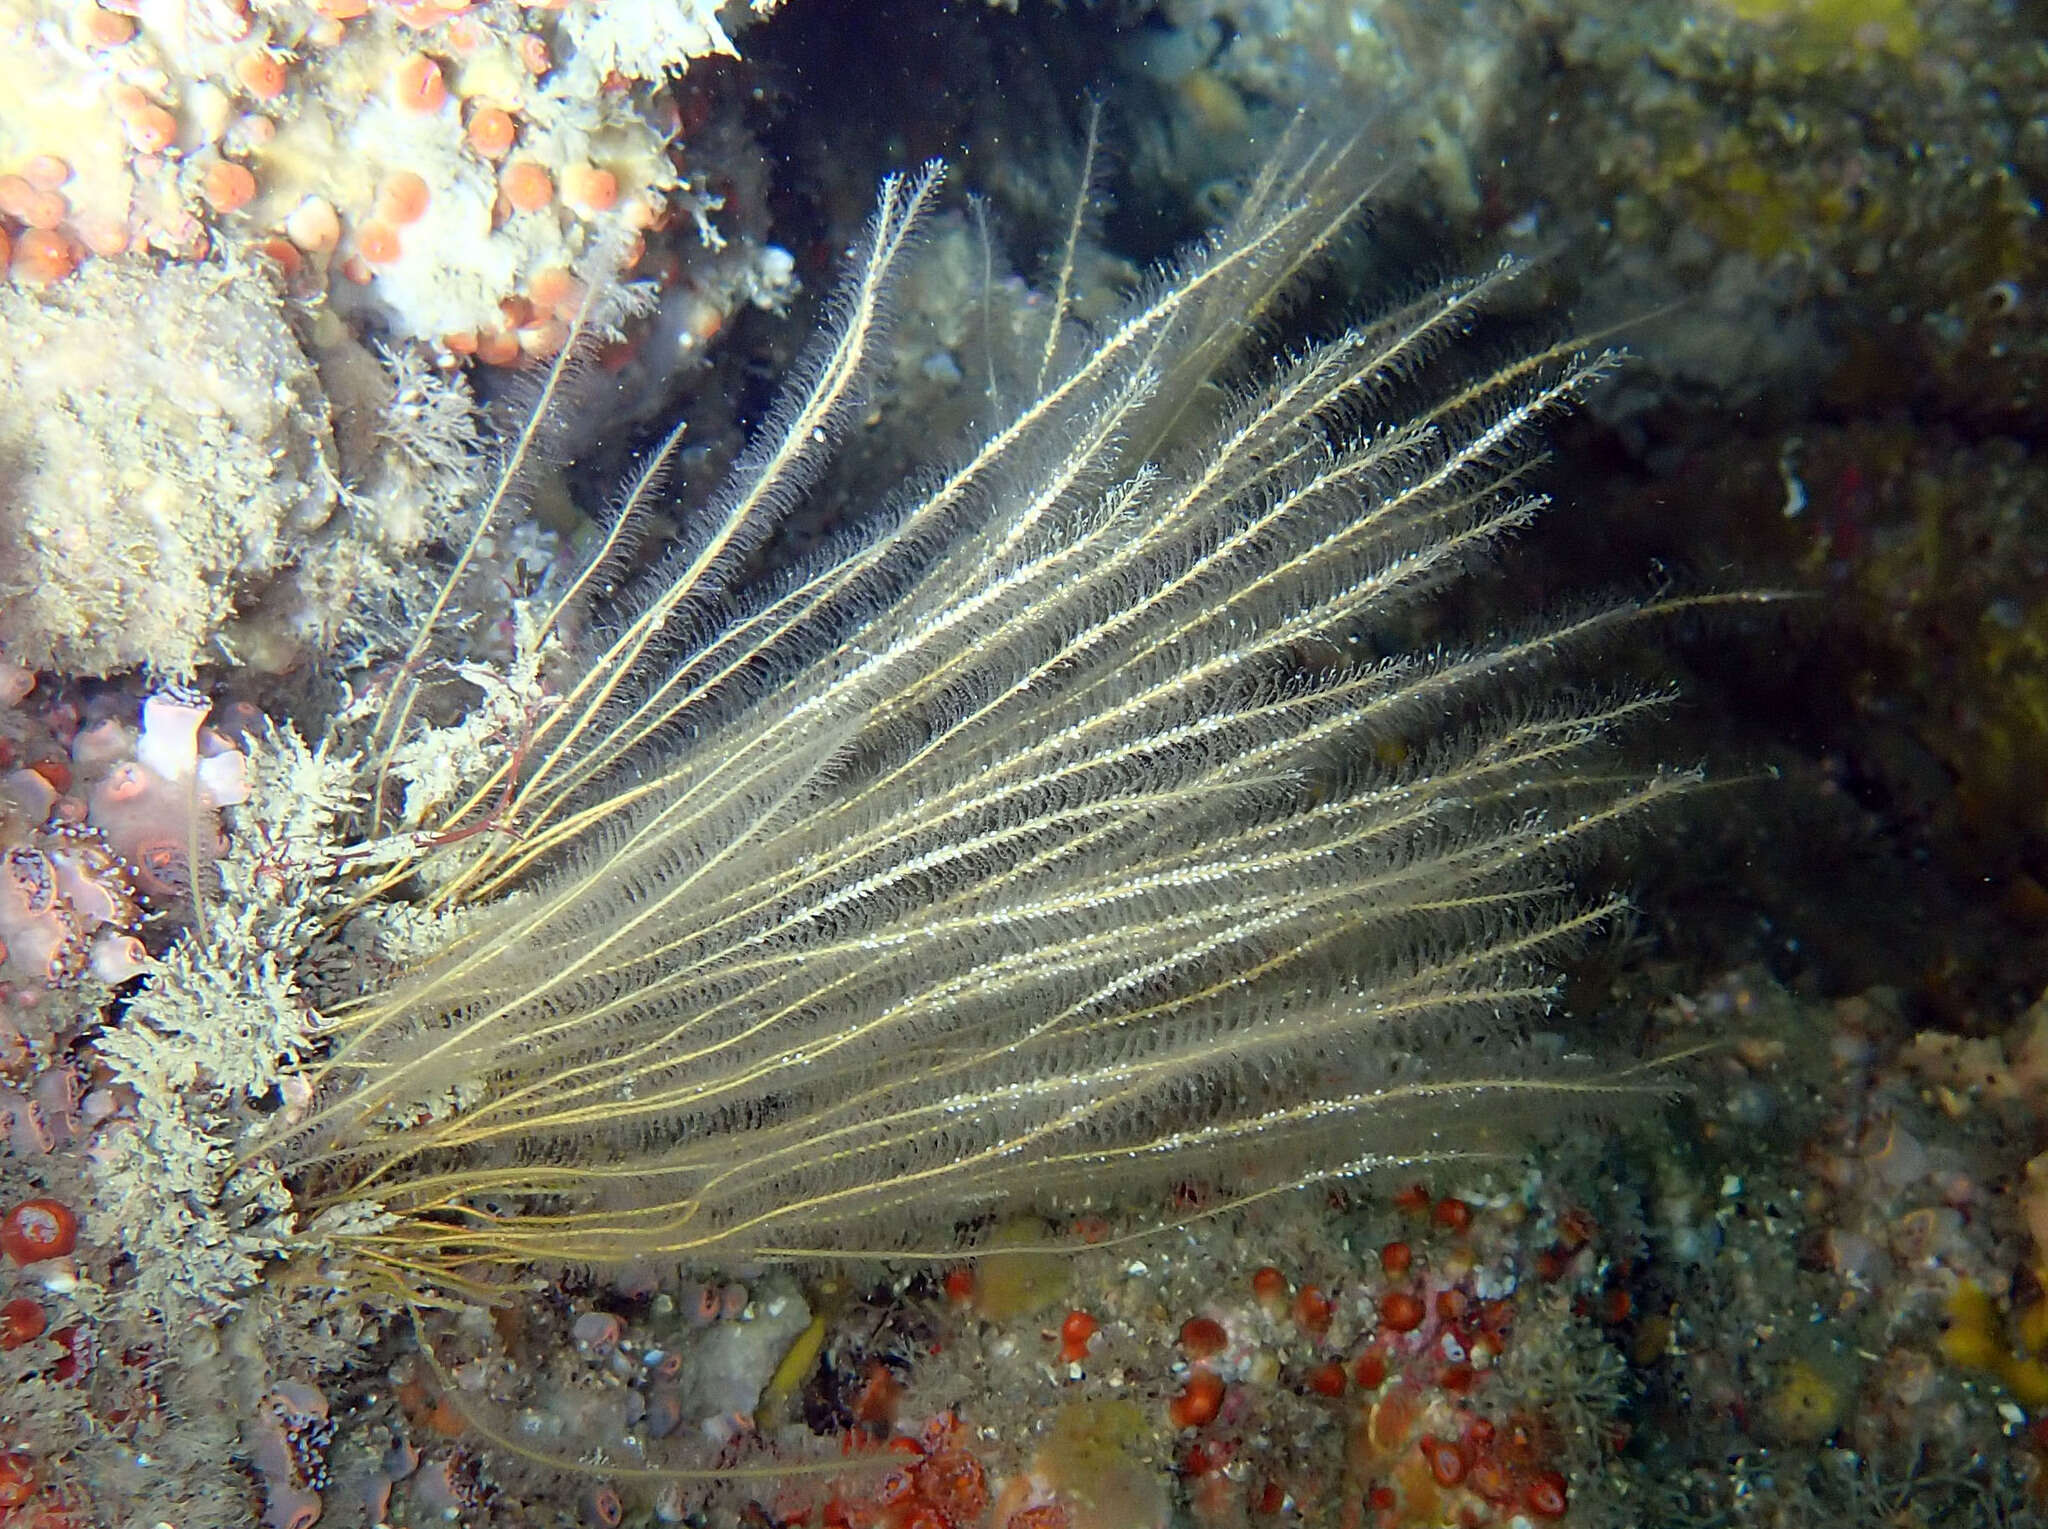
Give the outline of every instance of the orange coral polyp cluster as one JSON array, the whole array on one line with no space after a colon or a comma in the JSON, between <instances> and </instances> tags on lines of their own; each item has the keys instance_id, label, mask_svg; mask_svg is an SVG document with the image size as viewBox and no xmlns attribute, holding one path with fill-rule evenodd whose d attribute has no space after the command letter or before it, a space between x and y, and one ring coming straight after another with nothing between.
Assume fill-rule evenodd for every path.
<instances>
[{"instance_id":1,"label":"orange coral polyp cluster","mask_svg":"<svg viewBox=\"0 0 2048 1529\"><path fill-rule=\"evenodd\" d=\"M314 22L287 38L241 0L224 0L224 36L244 45L201 62L202 74L112 72L88 82L110 136L127 151L130 182L111 192L97 180L82 201L59 188L71 170L55 158L56 184L41 185L22 165L1 162L0 200L0 268L20 284L41 286L64 280L88 257L144 247L185 259L204 256L224 239L278 260L291 296L315 297L336 275L371 286L406 258L461 264L467 255L437 248L440 229L409 237L440 183L421 154L418 170L390 165L368 207L339 192L311 192L289 207L269 200L267 148L291 132L298 108L288 102L295 85L321 82L318 112L345 113L381 100L422 125L444 118L462 152L500 170L497 220L532 215L560 220L564 262L589 241L574 225L623 216L640 228L659 218L666 171L658 105L652 135L630 135L612 146L616 164L563 156L559 135L544 130L517 161L525 85L555 69L556 50L509 4L482 15L481 0L313 0ZM507 365L555 355L567 336L562 296L537 294L536 316L524 326L482 324L442 336L444 353ZM84 1L73 24L74 40L102 50L123 47L152 25L128 0ZM396 329L437 320L408 308L434 307L416 281L380 287L379 296L398 310ZM304 71L301 56L343 46L361 50L356 71ZM375 9L403 24L405 33L351 25ZM618 77L606 83L606 96L623 94L636 82ZM521 234L527 245L546 228L538 224ZM477 81L496 81L495 93L473 87ZM361 101L344 83L360 78ZM560 7L533 6L526 19ZM654 155L653 182L641 160Z\"/></svg>"},{"instance_id":2,"label":"orange coral polyp cluster","mask_svg":"<svg viewBox=\"0 0 2048 1529\"><path fill-rule=\"evenodd\" d=\"M68 276L83 256L84 246L66 229L72 209L61 189L71 178L71 167L60 157L42 153L27 160L18 174L0 176L0 213L13 227L0 225L0 262L16 282L33 286L47 285Z\"/></svg>"},{"instance_id":3,"label":"orange coral polyp cluster","mask_svg":"<svg viewBox=\"0 0 2048 1529\"><path fill-rule=\"evenodd\" d=\"M993 1501L986 1471L979 1459L967 1449L958 1420L948 1413L929 1420L919 1436L892 1438L885 1447L904 1457L903 1463L881 1475L851 1485L825 1503L820 1517L824 1529L979 1529Z\"/></svg>"}]
</instances>

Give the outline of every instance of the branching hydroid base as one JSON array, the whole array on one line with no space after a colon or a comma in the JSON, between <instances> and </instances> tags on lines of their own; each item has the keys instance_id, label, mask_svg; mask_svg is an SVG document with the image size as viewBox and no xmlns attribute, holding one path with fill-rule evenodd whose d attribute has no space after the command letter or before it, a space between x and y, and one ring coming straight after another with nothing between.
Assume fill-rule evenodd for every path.
<instances>
[{"instance_id":1,"label":"branching hydroid base","mask_svg":"<svg viewBox=\"0 0 2048 1529\"><path fill-rule=\"evenodd\" d=\"M406 1264L955 1251L959 1224L994 1206L1163 1208L1174 1186L1199 1185L1215 1204L1372 1166L1512 1148L1519 1128L1626 1085L1537 1062L1519 1027L1549 996L1548 960L1613 910L1574 897L1568 871L1583 848L1683 783L1593 768L1600 738L1650 703L1637 698L1540 700L1546 668L1629 613L1605 613L1477 651L1358 659L1357 633L1383 625L1532 515L1521 480L1538 431L1605 363L1564 349L1521 358L1431 397L1420 385L1508 269L1440 289L1328 342L1272 363L1244 361L1273 308L1353 218L1368 181L1357 149L1293 147L1252 187L1228 230L1166 272L1074 356L1053 314L1038 394L1013 406L969 456L905 494L866 536L762 592L739 575L857 418L935 169L889 183L820 340L727 488L656 572L613 601L619 620L510 757L441 826L465 837L432 896L465 915L446 949L348 1013L313 1116L273 1146L317 1204L371 1198L404 1218L371 1252ZM535 640L556 640L575 606L596 601L662 472L655 461L572 595L539 619ZM377 740L396 747L412 703L401 691Z\"/></svg>"}]
</instances>

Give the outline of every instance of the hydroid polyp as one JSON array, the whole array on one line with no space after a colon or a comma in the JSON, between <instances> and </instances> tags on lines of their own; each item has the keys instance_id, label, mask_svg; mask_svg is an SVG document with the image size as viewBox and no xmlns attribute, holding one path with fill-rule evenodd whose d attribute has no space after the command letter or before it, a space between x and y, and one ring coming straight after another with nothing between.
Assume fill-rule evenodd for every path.
<instances>
[{"instance_id":1,"label":"hydroid polyp","mask_svg":"<svg viewBox=\"0 0 2048 1529\"><path fill-rule=\"evenodd\" d=\"M529 615L528 643L561 647L574 611L602 604L609 623L569 661L519 744L382 883L418 872L447 939L345 1012L310 1114L267 1142L315 1210L363 1200L399 1218L357 1243L365 1255L426 1273L463 1264L953 1254L995 1208L1067 1213L1115 1204L1151 1221L1191 1182L1216 1206L1379 1167L1515 1150L1522 1130L1640 1088L1642 1080L1574 1066L1531 1038L1557 956L1616 910L1573 891L1573 867L1689 777L1614 768L1603 745L1658 698L1566 688L1551 678L1634 611L1608 610L1474 648L1371 656L1362 645L1531 519L1541 501L1525 484L1542 429L1612 363L1565 345L1464 372L1457 342L1515 266L1439 287L1320 342L1270 357L1273 314L1354 220L1374 174L1362 144L1309 144L1298 128L1221 232L1153 278L1111 322L1081 334L1061 276L1029 390L943 470L881 495L862 535L774 579L747 575L763 542L828 472L877 375L896 288L940 185L936 168L889 180L822 330L729 482L650 572L606 598L619 548L658 497L670 442L632 486L613 529L565 597ZM477 536L511 511L541 423L517 437ZM373 739L387 753L413 726L413 688L395 689Z\"/></svg>"}]
</instances>

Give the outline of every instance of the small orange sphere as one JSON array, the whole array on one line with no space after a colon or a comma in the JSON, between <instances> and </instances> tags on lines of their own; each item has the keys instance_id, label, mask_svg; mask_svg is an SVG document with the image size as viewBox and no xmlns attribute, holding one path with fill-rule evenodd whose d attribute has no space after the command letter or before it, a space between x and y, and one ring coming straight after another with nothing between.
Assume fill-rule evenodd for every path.
<instances>
[{"instance_id":1,"label":"small orange sphere","mask_svg":"<svg viewBox=\"0 0 2048 1529\"><path fill-rule=\"evenodd\" d=\"M530 281L527 294L536 312L550 313L559 318L572 318L583 297L582 286L569 271L560 267L550 267L537 272Z\"/></svg>"},{"instance_id":2,"label":"small orange sphere","mask_svg":"<svg viewBox=\"0 0 2048 1529\"><path fill-rule=\"evenodd\" d=\"M356 247L362 258L373 265L389 264L399 259L402 252L398 233L389 225L379 221L372 221L363 225L357 232Z\"/></svg>"},{"instance_id":3,"label":"small orange sphere","mask_svg":"<svg viewBox=\"0 0 2048 1529\"><path fill-rule=\"evenodd\" d=\"M1264 1266L1254 1272L1251 1283L1254 1296L1263 1304L1272 1305L1285 1300L1289 1294L1290 1286L1285 1276L1274 1266Z\"/></svg>"},{"instance_id":4,"label":"small orange sphere","mask_svg":"<svg viewBox=\"0 0 2048 1529\"><path fill-rule=\"evenodd\" d=\"M17 1263L25 1264L70 1254L76 1247L78 1232L78 1216L67 1206L54 1198L38 1197L21 1202L10 1209L0 1221L0 1250Z\"/></svg>"},{"instance_id":5,"label":"small orange sphere","mask_svg":"<svg viewBox=\"0 0 2048 1529\"><path fill-rule=\"evenodd\" d=\"M125 45L136 35L137 25L133 17L95 5L88 9L84 18L84 29L89 43L94 46L111 48Z\"/></svg>"},{"instance_id":6,"label":"small orange sphere","mask_svg":"<svg viewBox=\"0 0 2048 1529\"><path fill-rule=\"evenodd\" d=\"M70 213L69 203L62 193L52 190L33 191L20 215L27 226L36 229L56 229L64 224Z\"/></svg>"},{"instance_id":7,"label":"small orange sphere","mask_svg":"<svg viewBox=\"0 0 2048 1529\"><path fill-rule=\"evenodd\" d=\"M586 164L575 164L564 169L562 177L563 197L570 205L583 212L602 212L616 205L619 195L618 179L611 171Z\"/></svg>"},{"instance_id":8,"label":"small orange sphere","mask_svg":"<svg viewBox=\"0 0 2048 1529\"><path fill-rule=\"evenodd\" d=\"M71 179L72 173L70 165L58 155L40 154L31 157L23 166L23 177L38 190L55 191Z\"/></svg>"},{"instance_id":9,"label":"small orange sphere","mask_svg":"<svg viewBox=\"0 0 2048 1529\"><path fill-rule=\"evenodd\" d=\"M1316 1285L1310 1284L1302 1287L1294 1299L1293 1316L1297 1326L1310 1335L1320 1336L1328 1332L1334 1315L1334 1301Z\"/></svg>"},{"instance_id":10,"label":"small orange sphere","mask_svg":"<svg viewBox=\"0 0 2048 1529\"><path fill-rule=\"evenodd\" d=\"M236 76L245 89L256 99L266 101L273 100L283 94L287 81L287 72L284 62L268 52L258 50L244 55L235 64Z\"/></svg>"},{"instance_id":11,"label":"small orange sphere","mask_svg":"<svg viewBox=\"0 0 2048 1529\"><path fill-rule=\"evenodd\" d=\"M283 277L288 281L298 274L304 264L299 249L286 238L276 237L261 242L258 247L259 252L277 264Z\"/></svg>"},{"instance_id":12,"label":"small orange sphere","mask_svg":"<svg viewBox=\"0 0 2048 1529\"><path fill-rule=\"evenodd\" d=\"M1099 1322L1087 1312L1076 1309L1068 1312L1060 1328L1062 1362L1077 1363L1086 1357L1090 1342L1099 1330Z\"/></svg>"},{"instance_id":13,"label":"small orange sphere","mask_svg":"<svg viewBox=\"0 0 2048 1529\"><path fill-rule=\"evenodd\" d=\"M1209 1317L1196 1317L1188 1320L1180 1330L1179 1341L1185 1352L1193 1359L1205 1359L1222 1352L1228 1345L1228 1332L1221 1323Z\"/></svg>"},{"instance_id":14,"label":"small orange sphere","mask_svg":"<svg viewBox=\"0 0 2048 1529\"><path fill-rule=\"evenodd\" d=\"M208 166L201 179L201 196L218 212L231 212L247 205L256 196L257 184L253 173L245 166L221 159Z\"/></svg>"},{"instance_id":15,"label":"small orange sphere","mask_svg":"<svg viewBox=\"0 0 2048 1529\"><path fill-rule=\"evenodd\" d=\"M1169 1404L1169 1418L1175 1428L1199 1427L1213 1421L1220 1411L1225 1393L1225 1384L1219 1376L1207 1369L1196 1369L1189 1377L1183 1389Z\"/></svg>"},{"instance_id":16,"label":"small orange sphere","mask_svg":"<svg viewBox=\"0 0 2048 1529\"><path fill-rule=\"evenodd\" d=\"M13 1350L41 1336L47 1327L47 1315L39 1302L29 1297L19 1297L0 1307L0 1350Z\"/></svg>"},{"instance_id":17,"label":"small orange sphere","mask_svg":"<svg viewBox=\"0 0 2048 1529\"><path fill-rule=\"evenodd\" d=\"M307 197L284 220L284 231L287 237L304 252L317 254L331 251L339 242L341 232L340 217L330 201L317 195Z\"/></svg>"},{"instance_id":18,"label":"small orange sphere","mask_svg":"<svg viewBox=\"0 0 2048 1529\"><path fill-rule=\"evenodd\" d=\"M168 110L152 102L146 101L122 116L130 143L140 153L152 155L162 152L174 143L177 135L177 120Z\"/></svg>"},{"instance_id":19,"label":"small orange sphere","mask_svg":"<svg viewBox=\"0 0 2048 1529\"><path fill-rule=\"evenodd\" d=\"M11 274L16 281L34 285L46 285L62 280L76 268L78 257L70 243L62 234L52 230L30 229L21 233L15 243L10 264Z\"/></svg>"},{"instance_id":20,"label":"small orange sphere","mask_svg":"<svg viewBox=\"0 0 2048 1529\"><path fill-rule=\"evenodd\" d=\"M439 64L424 55L414 55L400 65L394 76L394 96L400 106L415 112L430 113L438 111L447 99L447 88Z\"/></svg>"},{"instance_id":21,"label":"small orange sphere","mask_svg":"<svg viewBox=\"0 0 2048 1529\"><path fill-rule=\"evenodd\" d=\"M478 360L488 365L505 366L518 362L524 354L515 335L503 330L495 330L480 334L477 340L475 354Z\"/></svg>"},{"instance_id":22,"label":"small orange sphere","mask_svg":"<svg viewBox=\"0 0 2048 1529\"><path fill-rule=\"evenodd\" d=\"M1539 1472L1527 1483L1522 1495L1522 1505L1532 1516L1540 1519L1553 1520L1563 1517L1569 1506L1568 1484L1562 1474L1553 1470Z\"/></svg>"},{"instance_id":23,"label":"small orange sphere","mask_svg":"<svg viewBox=\"0 0 2048 1529\"><path fill-rule=\"evenodd\" d=\"M1393 1291L1382 1297L1379 1303L1379 1323L1390 1332L1412 1332L1421 1325L1426 1315L1424 1304L1420 1297L1410 1291Z\"/></svg>"},{"instance_id":24,"label":"small orange sphere","mask_svg":"<svg viewBox=\"0 0 2048 1529\"><path fill-rule=\"evenodd\" d=\"M530 160L522 160L507 166L501 177L501 187L510 205L519 212L536 212L548 206L553 199L554 189L551 177L543 166Z\"/></svg>"},{"instance_id":25,"label":"small orange sphere","mask_svg":"<svg viewBox=\"0 0 2048 1529\"><path fill-rule=\"evenodd\" d=\"M1464 1480L1470 1465L1457 1444L1425 1434L1417 1447L1429 1466L1433 1477L1439 1485L1446 1488L1456 1486Z\"/></svg>"},{"instance_id":26,"label":"small orange sphere","mask_svg":"<svg viewBox=\"0 0 2048 1529\"><path fill-rule=\"evenodd\" d=\"M466 132L467 141L476 152L488 159L496 160L509 151L516 138L516 124L509 113L495 106L482 106L471 114Z\"/></svg>"},{"instance_id":27,"label":"small orange sphere","mask_svg":"<svg viewBox=\"0 0 2048 1529\"><path fill-rule=\"evenodd\" d=\"M378 212L383 220L394 225L405 225L415 222L424 214L431 196L425 179L414 172L401 170L388 176L380 189Z\"/></svg>"}]
</instances>

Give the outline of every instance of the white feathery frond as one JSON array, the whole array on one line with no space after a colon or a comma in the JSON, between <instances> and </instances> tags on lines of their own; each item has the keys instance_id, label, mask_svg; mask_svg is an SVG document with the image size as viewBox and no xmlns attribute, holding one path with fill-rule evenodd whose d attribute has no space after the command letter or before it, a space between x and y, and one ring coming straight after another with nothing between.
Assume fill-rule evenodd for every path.
<instances>
[{"instance_id":1,"label":"white feathery frond","mask_svg":"<svg viewBox=\"0 0 2048 1529\"><path fill-rule=\"evenodd\" d=\"M1373 177L1358 146L1310 144L1300 126L1227 228L1153 280L1083 353L1061 363L1054 311L1034 395L839 554L748 591L741 570L823 473L864 400L937 168L889 180L822 335L728 485L635 594L510 762L451 813L453 832L495 804L515 833L478 839L436 897L466 910L459 939L349 1012L312 1116L269 1144L320 1205L374 1197L403 1218L380 1236L412 1266L474 1258L585 1261L954 1250L960 1224L994 1205L1143 1207L1197 1178L1224 1204L1375 1166L1508 1150L1513 1122L1588 1110L1645 1085L1550 1063L1526 1031L1550 995L1549 963L1618 910L1572 891L1572 866L1629 819L1654 810L1687 781L1596 766L1604 741L1662 698L1542 693L1544 671L1638 613L1607 610L1487 646L1368 662L1334 657L1497 546L1539 506L1522 484L1538 434L1612 363L1557 346L1417 399L1513 264L1413 299L1326 342L1245 370L1246 343L1351 220ZM627 491L619 517L545 630L600 592L665 473L672 437ZM386 752L408 724L399 701L378 733ZM1058 268L1063 308L1079 215Z\"/></svg>"}]
</instances>

